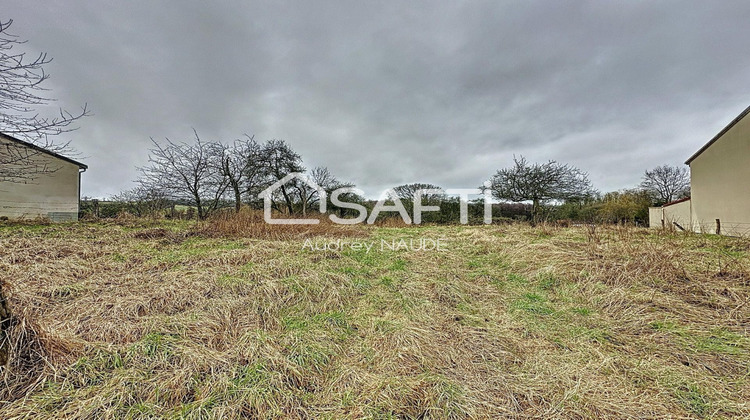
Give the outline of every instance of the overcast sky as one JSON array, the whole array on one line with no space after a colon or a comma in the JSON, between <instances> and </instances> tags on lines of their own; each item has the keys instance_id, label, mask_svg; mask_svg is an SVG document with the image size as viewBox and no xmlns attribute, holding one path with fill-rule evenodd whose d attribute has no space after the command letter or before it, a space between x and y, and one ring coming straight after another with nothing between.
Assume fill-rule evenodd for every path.
<instances>
[{"instance_id":1,"label":"overcast sky","mask_svg":"<svg viewBox=\"0 0 750 420\"><path fill-rule=\"evenodd\" d=\"M74 1L2 0L0 17L14 19L12 32L27 40L27 52L47 51L55 60L46 69L53 75L47 85L59 106L75 110L86 102L94 114L81 121L79 130L67 136L91 168L83 177L83 195L105 197L130 187L148 158L149 138L190 139L194 127L204 139L230 141L248 132L259 139L286 139L302 156L307 167L326 166L341 179L354 182L374 197L384 188L409 182L429 182L445 187L474 188L520 153L533 161L558 160L587 170L596 188L606 191L636 186L644 170L663 163L679 165L750 104L750 2L744 1L459 1L341 2Z\"/></svg>"}]
</instances>

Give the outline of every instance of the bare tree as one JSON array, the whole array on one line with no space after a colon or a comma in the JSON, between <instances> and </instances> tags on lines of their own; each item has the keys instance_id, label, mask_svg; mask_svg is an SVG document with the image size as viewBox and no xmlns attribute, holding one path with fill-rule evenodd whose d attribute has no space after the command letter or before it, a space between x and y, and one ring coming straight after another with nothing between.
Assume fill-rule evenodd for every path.
<instances>
[{"instance_id":1,"label":"bare tree","mask_svg":"<svg viewBox=\"0 0 750 420\"><path fill-rule=\"evenodd\" d=\"M29 147L12 140L0 138L0 182L28 183L40 176L51 173L60 169L37 157L44 152L42 148L58 153L70 153L69 143L55 143L48 139L50 135L56 135L73 129L72 124L88 113L85 105L80 113L73 114L61 109L59 117L47 118L40 116L35 108L49 104L52 100L42 94L45 90L42 84L49 76L43 69L52 59L42 52L35 59L27 60L25 53L12 50L25 42L7 31L14 21L9 20L5 22L0 21L0 131L8 136L18 137L36 146ZM4 365L8 359L8 352L6 332L7 322L10 318L10 312L3 295L2 284L0 284L0 365Z\"/></svg>"},{"instance_id":2,"label":"bare tree","mask_svg":"<svg viewBox=\"0 0 750 420\"><path fill-rule=\"evenodd\" d=\"M146 188L142 184L130 190L124 191L112 197L111 200L122 204L132 214L139 217L144 217L149 216L154 217L173 207L173 203L169 199L166 193L157 186L152 186L155 188Z\"/></svg>"},{"instance_id":3,"label":"bare tree","mask_svg":"<svg viewBox=\"0 0 750 420\"><path fill-rule=\"evenodd\" d=\"M542 206L552 201L574 201L586 199L595 193L587 174L579 169L566 164L561 164L552 160L542 164L529 164L523 156L519 158L514 157L514 166L499 170L491 179L492 184L490 187L495 198L514 202L532 201L532 221L536 223Z\"/></svg>"},{"instance_id":4,"label":"bare tree","mask_svg":"<svg viewBox=\"0 0 750 420\"><path fill-rule=\"evenodd\" d=\"M329 200L330 194L335 190L339 188L354 187L354 184L350 183L341 182L331 173L327 167L315 167L310 171L309 176L311 180L325 191L327 196L325 200ZM301 182L294 185L298 198L302 205L302 210L304 216L308 208L320 203L321 198L318 190L303 182Z\"/></svg>"},{"instance_id":5,"label":"bare tree","mask_svg":"<svg viewBox=\"0 0 750 420\"><path fill-rule=\"evenodd\" d=\"M193 144L184 143L175 143L166 138L166 144L162 145L152 139L154 146L150 151L149 166L140 169L143 175L138 184L147 189L162 191L172 199L185 201L196 207L199 219L205 219L221 206L225 194L230 184L228 179L221 171L224 148L219 143L203 142L195 131L195 140Z\"/></svg>"},{"instance_id":6,"label":"bare tree","mask_svg":"<svg viewBox=\"0 0 750 420\"><path fill-rule=\"evenodd\" d=\"M413 203L416 198L417 192L421 190L437 190L444 191L442 188L436 185L427 183L412 183L398 186L393 189L399 199ZM433 202L442 198L442 194L426 194L422 196L422 201Z\"/></svg>"},{"instance_id":7,"label":"bare tree","mask_svg":"<svg viewBox=\"0 0 750 420\"><path fill-rule=\"evenodd\" d=\"M305 172L305 168L302 164L301 156L295 152L284 140L269 140L261 149L261 159L263 163L263 172L266 186L282 179L291 173L301 172ZM273 205L276 210L281 210L276 202L282 200L289 214L294 213L293 194L294 187L299 181L295 180L289 185L282 185L276 192L278 200L275 199Z\"/></svg>"},{"instance_id":8,"label":"bare tree","mask_svg":"<svg viewBox=\"0 0 750 420\"><path fill-rule=\"evenodd\" d=\"M0 169L3 173L0 177L4 181L26 182L42 174L54 172L58 168L40 163L40 159L33 159L45 150L57 153L64 153L69 155L73 153L68 142L54 142L50 137L74 130L74 123L89 113L85 105L79 112L73 113L60 109L57 117L44 117L38 113L37 108L55 101L44 94L47 90L43 85L50 75L43 68L53 60L44 52L29 60L24 52L17 51L17 47L26 43L8 31L13 21L0 22L0 132L21 139L40 148L30 148L14 142L4 143L0 151Z\"/></svg>"},{"instance_id":9,"label":"bare tree","mask_svg":"<svg viewBox=\"0 0 750 420\"><path fill-rule=\"evenodd\" d=\"M690 195L690 175L687 167L682 167L663 165L650 170L645 171L640 187L648 192L652 197L655 204L665 204Z\"/></svg>"},{"instance_id":10,"label":"bare tree","mask_svg":"<svg viewBox=\"0 0 750 420\"><path fill-rule=\"evenodd\" d=\"M223 147L220 170L223 176L225 176L229 184L229 188L233 192L236 212L240 211L243 198L252 191L256 190L262 183L263 171L263 164L260 145L255 141L253 136L246 135L245 139L235 140L233 145Z\"/></svg>"}]
</instances>

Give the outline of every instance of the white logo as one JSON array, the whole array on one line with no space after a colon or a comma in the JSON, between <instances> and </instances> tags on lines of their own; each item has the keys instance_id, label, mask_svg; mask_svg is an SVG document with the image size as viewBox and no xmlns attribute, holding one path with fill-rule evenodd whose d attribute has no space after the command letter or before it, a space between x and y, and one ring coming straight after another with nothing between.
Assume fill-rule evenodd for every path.
<instances>
[{"instance_id":1,"label":"white logo","mask_svg":"<svg viewBox=\"0 0 750 420\"><path fill-rule=\"evenodd\" d=\"M317 224L321 221L317 219L272 219L272 209L273 193L287 183L296 178L304 182L317 191L320 196L320 202L319 209L321 213L326 213L327 194L325 190L303 173L294 172L289 174L276 182L264 190L259 194L259 198L263 198L264 202L264 220L270 224Z\"/></svg>"},{"instance_id":2,"label":"white logo","mask_svg":"<svg viewBox=\"0 0 750 420\"><path fill-rule=\"evenodd\" d=\"M422 201L424 196L449 195L459 196L459 223L468 225L468 201L470 195L483 195L484 201L484 224L492 224L492 216L491 183L486 180L484 191L477 189L449 189L445 190L429 189L420 189L414 193L413 218L408 213L405 207L393 189L384 191L368 217L366 207L360 204L341 200L341 194L355 194L364 195L363 191L350 187L342 187L331 192L331 203L340 208L355 210L360 214L355 218L342 218L333 214L329 215L330 220L337 224L355 224L365 222L369 224L374 224L381 212L398 212L405 224L421 224L423 212L440 212L440 205L424 205ZM327 209L328 193L304 173L291 173L274 183L259 194L259 198L264 199L264 220L270 224L316 224L320 223L319 219L273 219L272 214L273 195L276 191L291 180L298 179L317 191L319 198L319 212L324 215Z\"/></svg>"}]
</instances>

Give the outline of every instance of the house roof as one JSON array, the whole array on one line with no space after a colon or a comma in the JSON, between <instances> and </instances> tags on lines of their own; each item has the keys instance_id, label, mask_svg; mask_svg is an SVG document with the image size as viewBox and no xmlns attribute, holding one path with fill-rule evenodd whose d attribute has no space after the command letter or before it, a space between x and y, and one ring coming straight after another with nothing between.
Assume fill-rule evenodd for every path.
<instances>
[{"instance_id":1,"label":"house roof","mask_svg":"<svg viewBox=\"0 0 750 420\"><path fill-rule=\"evenodd\" d=\"M706 150L727 132L735 125L747 115L750 113L750 106L749 106L741 113L707 143L687 160L684 164L690 165L690 163Z\"/></svg>"},{"instance_id":2,"label":"house roof","mask_svg":"<svg viewBox=\"0 0 750 420\"><path fill-rule=\"evenodd\" d=\"M36 145L16 138L11 136L4 133L0 133L0 137L20 144L32 149L76 165L84 170L89 169L87 165L67 157L51 151L44 148Z\"/></svg>"},{"instance_id":3,"label":"house roof","mask_svg":"<svg viewBox=\"0 0 750 420\"><path fill-rule=\"evenodd\" d=\"M671 206L677 204L691 200L691 197L688 197L681 199L667 203L661 206L662 208L665 207Z\"/></svg>"}]
</instances>

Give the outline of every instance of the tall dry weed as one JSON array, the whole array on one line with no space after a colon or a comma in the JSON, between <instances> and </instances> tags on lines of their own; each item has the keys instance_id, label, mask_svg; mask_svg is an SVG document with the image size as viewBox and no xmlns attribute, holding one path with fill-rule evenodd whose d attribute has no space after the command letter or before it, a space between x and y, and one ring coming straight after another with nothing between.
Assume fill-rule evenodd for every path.
<instances>
[{"instance_id":1,"label":"tall dry weed","mask_svg":"<svg viewBox=\"0 0 750 420\"><path fill-rule=\"evenodd\" d=\"M208 220L196 224L194 231L204 236L211 237L240 237L261 239L284 240L304 238L316 236L337 237L346 237L351 236L360 237L368 235L365 230L357 226L347 226L334 224L326 215L309 215L303 218L318 220L318 224L271 224L265 222L262 211L252 210L244 208L238 213L231 211L221 211L211 216ZM294 216L290 218L302 218L301 216ZM274 218L280 217L274 214Z\"/></svg>"}]
</instances>

